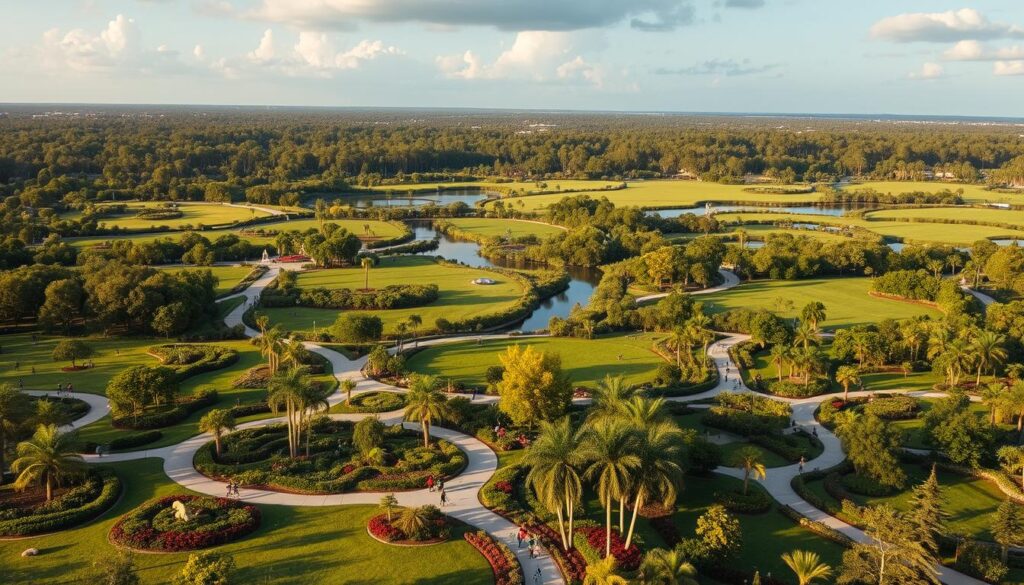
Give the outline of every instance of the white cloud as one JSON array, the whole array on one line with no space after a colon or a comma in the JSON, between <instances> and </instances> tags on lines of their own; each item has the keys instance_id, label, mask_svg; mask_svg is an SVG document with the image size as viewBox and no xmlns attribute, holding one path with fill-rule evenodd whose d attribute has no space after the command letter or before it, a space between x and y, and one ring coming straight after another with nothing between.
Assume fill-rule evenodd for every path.
<instances>
[{"instance_id":1,"label":"white cloud","mask_svg":"<svg viewBox=\"0 0 1024 585\"><path fill-rule=\"evenodd\" d=\"M256 49L255 49L248 54L248 57L255 62L267 62L273 59L275 55L274 40L273 31L268 28L264 32Z\"/></svg>"},{"instance_id":2,"label":"white cloud","mask_svg":"<svg viewBox=\"0 0 1024 585\"><path fill-rule=\"evenodd\" d=\"M461 55L440 56L435 59L438 67L447 77L466 79L513 79L538 81L583 79L598 86L602 81L602 75L598 68L584 60L582 56L576 53L576 40L571 33L546 31L522 31L517 34L511 47L499 54L493 63L485 63L475 52L467 51Z\"/></svg>"},{"instance_id":3,"label":"white cloud","mask_svg":"<svg viewBox=\"0 0 1024 585\"><path fill-rule=\"evenodd\" d=\"M44 66L52 68L67 68L81 72L109 69L140 58L141 50L138 40L138 32L134 20L118 14L105 28L96 35L79 28L73 29L63 34L56 28L46 31L42 38L42 58Z\"/></svg>"},{"instance_id":4,"label":"white cloud","mask_svg":"<svg viewBox=\"0 0 1024 585\"><path fill-rule=\"evenodd\" d=\"M939 79L945 76L945 71L943 66L938 63L924 63L920 71L910 73L909 75L910 79L927 80Z\"/></svg>"},{"instance_id":5,"label":"white cloud","mask_svg":"<svg viewBox=\"0 0 1024 585\"><path fill-rule=\"evenodd\" d=\"M556 68L556 74L561 79L582 79L592 84L597 87L602 87L604 83L604 74L601 68L584 60L581 56L577 55L573 60L563 63Z\"/></svg>"},{"instance_id":6,"label":"white cloud","mask_svg":"<svg viewBox=\"0 0 1024 585\"><path fill-rule=\"evenodd\" d=\"M385 46L381 40L363 40L347 50L341 51L337 50L329 34L313 31L299 31L296 42L289 50L282 51L278 49L273 29L266 29L263 34L257 48L247 54L249 65L273 70L291 76L331 77L334 71L359 68L363 62L375 59L381 56L403 54L400 50L393 46ZM222 63L220 70L237 76L244 67L229 60Z\"/></svg>"},{"instance_id":7,"label":"white cloud","mask_svg":"<svg viewBox=\"0 0 1024 585\"><path fill-rule=\"evenodd\" d=\"M1024 75L1024 60L1019 60L1017 61L997 61L994 65L993 71L996 76L1017 76Z\"/></svg>"},{"instance_id":8,"label":"white cloud","mask_svg":"<svg viewBox=\"0 0 1024 585\"><path fill-rule=\"evenodd\" d=\"M959 10L933 13L907 13L885 18L874 24L870 30L871 37L896 42L954 42L962 40L982 40L1004 38L1024 38L1024 28L1014 25L989 21L983 14L973 8L964 8Z\"/></svg>"},{"instance_id":9,"label":"white cloud","mask_svg":"<svg viewBox=\"0 0 1024 585\"><path fill-rule=\"evenodd\" d=\"M202 44L196 44L193 49L193 54L195 58L201 61L205 59L205 50Z\"/></svg>"},{"instance_id":10,"label":"white cloud","mask_svg":"<svg viewBox=\"0 0 1024 585\"><path fill-rule=\"evenodd\" d=\"M504 30L522 31L528 30L566 31L608 26L628 20L632 27L643 30L669 30L692 22L694 18L693 0L520 0L262 0L260 6L248 15L253 18L287 24L305 29L353 29L362 21L387 23L412 22L448 26L490 26Z\"/></svg>"},{"instance_id":11,"label":"white cloud","mask_svg":"<svg viewBox=\"0 0 1024 585\"><path fill-rule=\"evenodd\" d=\"M980 42L972 40L965 40L958 43L943 53L944 59L955 61L995 61L1018 60L1024 59L1024 47L1016 45L1009 47L1004 47L992 50Z\"/></svg>"}]
</instances>

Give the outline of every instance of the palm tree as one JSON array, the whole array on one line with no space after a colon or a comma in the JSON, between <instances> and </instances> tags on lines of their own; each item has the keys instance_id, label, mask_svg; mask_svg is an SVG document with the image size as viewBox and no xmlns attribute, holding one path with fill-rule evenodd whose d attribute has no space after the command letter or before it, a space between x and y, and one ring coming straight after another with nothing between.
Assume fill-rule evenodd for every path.
<instances>
[{"instance_id":1,"label":"palm tree","mask_svg":"<svg viewBox=\"0 0 1024 585\"><path fill-rule=\"evenodd\" d=\"M372 258L364 256L360 262L361 266L364 270L364 289L368 290L368 276L370 269L374 263Z\"/></svg>"},{"instance_id":2,"label":"palm tree","mask_svg":"<svg viewBox=\"0 0 1024 585\"><path fill-rule=\"evenodd\" d=\"M260 313L255 315L255 323L260 331L262 336L264 334L269 326L270 321L268 316L264 314Z\"/></svg>"},{"instance_id":3,"label":"palm tree","mask_svg":"<svg viewBox=\"0 0 1024 585\"><path fill-rule=\"evenodd\" d=\"M430 443L429 429L432 422L443 420L451 415L447 399L440 389L436 378L432 376L413 376L407 396L407 405L405 411L405 420L412 421L417 421L421 423L425 447L429 447Z\"/></svg>"},{"instance_id":4,"label":"palm tree","mask_svg":"<svg viewBox=\"0 0 1024 585\"><path fill-rule=\"evenodd\" d=\"M918 321L910 320L903 323L900 327L900 333L904 343L911 351L911 361L916 361L919 348L923 340L923 329L922 324Z\"/></svg>"},{"instance_id":5,"label":"palm tree","mask_svg":"<svg viewBox=\"0 0 1024 585\"><path fill-rule=\"evenodd\" d=\"M625 544L627 550L632 542L638 511L651 499L657 498L662 506L672 509L683 482L683 469L681 463L684 457L683 446L685 438L677 423L656 420L636 423L641 432L637 450L638 464L634 486L635 496L630 524ZM647 401L652 403L661 402L660 398L658 401Z\"/></svg>"},{"instance_id":6,"label":"palm tree","mask_svg":"<svg viewBox=\"0 0 1024 585\"><path fill-rule=\"evenodd\" d=\"M640 459L636 454L636 435L632 428L621 422L611 421L593 426L588 434L584 449L585 459L589 464L585 472L587 479L597 482L597 490L600 500L606 511L606 556L610 555L611 533L612 522L611 515L615 500L624 497L635 472L640 464Z\"/></svg>"},{"instance_id":7,"label":"palm tree","mask_svg":"<svg viewBox=\"0 0 1024 585\"><path fill-rule=\"evenodd\" d=\"M801 322L794 332L794 337L793 342L794 346L801 346L804 350L808 349L810 345L815 344L819 341L816 329L812 327L810 323L806 322Z\"/></svg>"},{"instance_id":8,"label":"palm tree","mask_svg":"<svg viewBox=\"0 0 1024 585\"><path fill-rule=\"evenodd\" d=\"M422 317L417 314L411 314L407 319L409 329L411 330L413 338L416 338L418 328L422 325Z\"/></svg>"},{"instance_id":9,"label":"palm tree","mask_svg":"<svg viewBox=\"0 0 1024 585\"><path fill-rule=\"evenodd\" d=\"M623 377L606 375L591 393L592 402L588 416L588 420L595 421L622 416L625 411L627 401L635 395L637 391L634 387L628 385Z\"/></svg>"},{"instance_id":10,"label":"palm tree","mask_svg":"<svg viewBox=\"0 0 1024 585\"><path fill-rule=\"evenodd\" d=\"M390 493L382 496L379 502L379 507L386 511L388 522L390 523L392 519L392 509L398 505L398 501L394 494Z\"/></svg>"},{"instance_id":11,"label":"palm tree","mask_svg":"<svg viewBox=\"0 0 1024 585\"><path fill-rule=\"evenodd\" d=\"M1000 382L994 382L986 385L982 390L981 394L984 403L988 405L990 410L990 425L996 425L996 416L1000 406L1005 386Z\"/></svg>"},{"instance_id":12,"label":"palm tree","mask_svg":"<svg viewBox=\"0 0 1024 585\"><path fill-rule=\"evenodd\" d=\"M312 415L319 411L324 411L329 410L330 406L326 396L318 385L310 383L303 387L299 397L299 401L297 405L299 409L300 425L305 428L306 432L306 446L305 444L306 457L309 457L310 451L310 444L312 425Z\"/></svg>"},{"instance_id":13,"label":"palm tree","mask_svg":"<svg viewBox=\"0 0 1024 585\"><path fill-rule=\"evenodd\" d=\"M777 368L778 379L780 383L783 378L783 367L789 357L789 348L780 343L777 343L772 346L769 353L771 361Z\"/></svg>"},{"instance_id":14,"label":"palm tree","mask_svg":"<svg viewBox=\"0 0 1024 585\"><path fill-rule=\"evenodd\" d=\"M407 537L415 539L416 535L423 534L429 527L433 514L430 506L417 506L402 509L395 523L398 528L404 532Z\"/></svg>"},{"instance_id":15,"label":"palm tree","mask_svg":"<svg viewBox=\"0 0 1024 585\"><path fill-rule=\"evenodd\" d=\"M1005 413L1015 414L1017 418L1017 429L1021 440L1024 439L1024 382L1017 382L1008 391L1004 392L1000 401L1000 409Z\"/></svg>"},{"instance_id":16,"label":"palm tree","mask_svg":"<svg viewBox=\"0 0 1024 585\"><path fill-rule=\"evenodd\" d=\"M324 223L327 212L327 205L323 198L318 198L315 202L314 208L316 220L318 221L320 231L322 235L324 231Z\"/></svg>"},{"instance_id":17,"label":"palm tree","mask_svg":"<svg viewBox=\"0 0 1024 585\"><path fill-rule=\"evenodd\" d=\"M298 455L299 435L301 428L301 418L300 407L302 403L304 390L310 384L304 368L291 368L272 377L268 385L268 404L275 415L281 408L285 409L289 450L289 456L293 458Z\"/></svg>"},{"instance_id":18,"label":"palm tree","mask_svg":"<svg viewBox=\"0 0 1024 585\"><path fill-rule=\"evenodd\" d=\"M785 553L780 556L785 563L795 574L799 585L810 585L814 580L827 578L831 573L831 567L821 562L818 554L812 552L800 550L796 550L790 553Z\"/></svg>"},{"instance_id":19,"label":"palm tree","mask_svg":"<svg viewBox=\"0 0 1024 585\"><path fill-rule=\"evenodd\" d=\"M742 229L737 229L734 233L736 234L737 240L740 245L741 249L746 247L746 244L748 239L748 235L747 231L741 228Z\"/></svg>"},{"instance_id":20,"label":"palm tree","mask_svg":"<svg viewBox=\"0 0 1024 585\"><path fill-rule=\"evenodd\" d=\"M621 418L638 429L645 429L652 425L670 420L671 415L667 410L665 398L649 398L639 395L634 395L623 406L623 410L621 414Z\"/></svg>"},{"instance_id":21,"label":"palm tree","mask_svg":"<svg viewBox=\"0 0 1024 585\"><path fill-rule=\"evenodd\" d=\"M936 279L940 278L942 270L944 266L944 262L941 260L933 259L926 262L925 264L928 269L933 272L934 276Z\"/></svg>"},{"instance_id":22,"label":"palm tree","mask_svg":"<svg viewBox=\"0 0 1024 585\"><path fill-rule=\"evenodd\" d=\"M844 402L848 401L848 394L849 386L853 384L859 385L861 381L858 368L850 365L842 365L836 371L835 378L837 383L841 384L844 390Z\"/></svg>"},{"instance_id":23,"label":"palm tree","mask_svg":"<svg viewBox=\"0 0 1024 585\"><path fill-rule=\"evenodd\" d=\"M702 356L706 356L709 343L714 339L714 333L710 328L712 323L710 318L703 313L702 307L695 307L693 316L686 322L691 331L695 341L702 343L703 349Z\"/></svg>"},{"instance_id":24,"label":"palm tree","mask_svg":"<svg viewBox=\"0 0 1024 585\"><path fill-rule=\"evenodd\" d=\"M644 557L640 567L640 582L646 585L697 585L697 572L693 565L689 562L681 547L678 546L672 550L656 549L649 551Z\"/></svg>"},{"instance_id":25,"label":"palm tree","mask_svg":"<svg viewBox=\"0 0 1024 585\"><path fill-rule=\"evenodd\" d=\"M48 425L53 424L58 426L65 423L67 418L64 413L58 406L56 401L43 398L36 401L36 409L33 418L37 425Z\"/></svg>"},{"instance_id":26,"label":"palm tree","mask_svg":"<svg viewBox=\"0 0 1024 585\"><path fill-rule=\"evenodd\" d=\"M349 378L345 378L340 381L340 387L342 392L346 393L346 404L351 405L352 392L357 386L357 382L354 380Z\"/></svg>"},{"instance_id":27,"label":"palm tree","mask_svg":"<svg viewBox=\"0 0 1024 585\"><path fill-rule=\"evenodd\" d=\"M212 409L200 419L198 427L200 431L211 433L214 438L216 455L219 457L222 451L222 434L225 430L230 431L234 430L236 426L235 418L231 411L226 409Z\"/></svg>"},{"instance_id":28,"label":"palm tree","mask_svg":"<svg viewBox=\"0 0 1024 585\"><path fill-rule=\"evenodd\" d=\"M27 397L12 384L0 384L0 486L3 482L3 472L5 468L5 456L7 447L6 440L9 434L13 434L17 426L16 421L21 420L27 410Z\"/></svg>"},{"instance_id":29,"label":"palm tree","mask_svg":"<svg viewBox=\"0 0 1024 585\"><path fill-rule=\"evenodd\" d=\"M801 321L809 323L812 329L817 331L820 323L826 320L826 309L824 304L815 300L814 302L808 303L802 310L801 317Z\"/></svg>"},{"instance_id":30,"label":"palm tree","mask_svg":"<svg viewBox=\"0 0 1024 585\"><path fill-rule=\"evenodd\" d=\"M690 332L687 328L681 327L676 327L670 334L669 338L675 350L676 363L677 367L681 367L681 353L683 348L687 348L688 362L691 358L689 349L693 339L690 336Z\"/></svg>"},{"instance_id":31,"label":"palm tree","mask_svg":"<svg viewBox=\"0 0 1024 585\"><path fill-rule=\"evenodd\" d=\"M749 481L751 475L758 479L764 479L766 476L766 466L764 465L761 451L755 447L748 445L735 452L730 461L731 465L742 468L744 472L744 494L747 494Z\"/></svg>"},{"instance_id":32,"label":"palm tree","mask_svg":"<svg viewBox=\"0 0 1024 585\"><path fill-rule=\"evenodd\" d=\"M1010 474L1021 473L1021 483L1024 488L1024 448L1017 446L1003 446L998 449L997 456L999 460Z\"/></svg>"},{"instance_id":33,"label":"palm tree","mask_svg":"<svg viewBox=\"0 0 1024 585\"><path fill-rule=\"evenodd\" d=\"M971 345L971 350L977 363L977 369L976 386L980 386L980 380L983 370L989 366L992 366L994 376L996 364L1002 363L1006 358L1008 354L1004 346L1006 339L1004 335L988 330L982 330L973 341Z\"/></svg>"},{"instance_id":34,"label":"palm tree","mask_svg":"<svg viewBox=\"0 0 1024 585\"><path fill-rule=\"evenodd\" d=\"M600 561L587 565L586 572L582 585L628 585L629 581L616 573L616 558L607 553L605 558Z\"/></svg>"},{"instance_id":35,"label":"palm tree","mask_svg":"<svg viewBox=\"0 0 1024 585\"><path fill-rule=\"evenodd\" d=\"M951 267L951 273L955 277L957 268L960 264L962 259L958 254L953 254L948 257L947 260L948 265Z\"/></svg>"},{"instance_id":36,"label":"palm tree","mask_svg":"<svg viewBox=\"0 0 1024 585\"><path fill-rule=\"evenodd\" d=\"M569 417L556 422L542 421L539 435L526 454L525 463L531 467L525 482L532 487L540 502L549 510L556 513L559 525L559 532L564 550L568 550L572 544L574 512L581 498L582 486L579 470L584 463L582 450L583 432L573 429ZM565 521L566 515L568 519L567 528Z\"/></svg>"},{"instance_id":37,"label":"palm tree","mask_svg":"<svg viewBox=\"0 0 1024 585\"><path fill-rule=\"evenodd\" d=\"M281 357L283 362L290 363L295 367L303 366L303 362L307 357L308 351L300 340L292 340L287 343L282 343Z\"/></svg>"},{"instance_id":38,"label":"palm tree","mask_svg":"<svg viewBox=\"0 0 1024 585\"><path fill-rule=\"evenodd\" d=\"M277 373L279 366L279 347L284 339L284 333L276 326L265 331L259 338L262 354L267 357L269 369L272 376Z\"/></svg>"},{"instance_id":39,"label":"palm tree","mask_svg":"<svg viewBox=\"0 0 1024 585\"><path fill-rule=\"evenodd\" d=\"M40 484L45 487L46 501L51 501L53 488L61 485L63 481L81 473L85 466L84 460L77 452L77 436L76 432L62 433L56 425L39 425L31 438L18 444L16 450L18 457L11 463L11 471L17 475L14 485L15 489L22 490L33 484Z\"/></svg>"}]
</instances>

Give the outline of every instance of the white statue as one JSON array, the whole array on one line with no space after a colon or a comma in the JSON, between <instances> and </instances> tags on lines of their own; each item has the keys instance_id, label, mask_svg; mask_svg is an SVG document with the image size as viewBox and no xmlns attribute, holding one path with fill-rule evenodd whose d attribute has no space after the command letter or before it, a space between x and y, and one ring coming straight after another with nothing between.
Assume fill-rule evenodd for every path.
<instances>
[{"instance_id":1,"label":"white statue","mask_svg":"<svg viewBox=\"0 0 1024 585\"><path fill-rule=\"evenodd\" d=\"M175 501L172 503L172 507L175 513L175 518L180 521L187 522L191 519L186 506L182 501Z\"/></svg>"}]
</instances>

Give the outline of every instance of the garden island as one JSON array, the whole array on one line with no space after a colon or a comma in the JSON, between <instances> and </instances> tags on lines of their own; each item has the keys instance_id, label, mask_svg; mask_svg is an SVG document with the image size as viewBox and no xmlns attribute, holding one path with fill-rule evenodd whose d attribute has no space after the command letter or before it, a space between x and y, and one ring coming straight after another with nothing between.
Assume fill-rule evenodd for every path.
<instances>
[{"instance_id":1,"label":"garden island","mask_svg":"<svg viewBox=\"0 0 1024 585\"><path fill-rule=\"evenodd\" d=\"M546 131L524 131L526 119L467 112L460 122L425 112L413 123L400 113L209 111L202 120L177 109L136 117L100 107L87 116L44 116L26 106L4 118L0 146L0 572L2 583L204 584L253 583L921 584L1024 584L1024 247L1024 147L1012 126L904 128L881 121L801 120L814 132L793 132L788 122L674 116L624 122L616 116L541 114Z\"/></svg>"}]
</instances>

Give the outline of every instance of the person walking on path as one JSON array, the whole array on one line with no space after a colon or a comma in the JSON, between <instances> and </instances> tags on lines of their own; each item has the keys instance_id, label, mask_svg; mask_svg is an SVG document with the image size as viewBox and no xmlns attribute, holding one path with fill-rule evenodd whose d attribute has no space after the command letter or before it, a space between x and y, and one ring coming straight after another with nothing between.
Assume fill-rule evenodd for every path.
<instances>
[{"instance_id":1,"label":"person walking on path","mask_svg":"<svg viewBox=\"0 0 1024 585\"><path fill-rule=\"evenodd\" d=\"M539 585L542 581L542 575L541 568L537 567L536 571L533 578L534 585Z\"/></svg>"},{"instance_id":2,"label":"person walking on path","mask_svg":"<svg viewBox=\"0 0 1024 585\"><path fill-rule=\"evenodd\" d=\"M536 558L536 553L535 549L536 541L535 537L531 534L529 539L528 546L529 554L531 559Z\"/></svg>"},{"instance_id":3,"label":"person walking on path","mask_svg":"<svg viewBox=\"0 0 1024 585\"><path fill-rule=\"evenodd\" d=\"M803 472L804 466L806 461L804 456L801 456L800 460L799 461L799 466L798 471L801 475Z\"/></svg>"},{"instance_id":4,"label":"person walking on path","mask_svg":"<svg viewBox=\"0 0 1024 585\"><path fill-rule=\"evenodd\" d=\"M226 498L230 498L232 494L232 484L233 483L229 482L226 487Z\"/></svg>"},{"instance_id":5,"label":"person walking on path","mask_svg":"<svg viewBox=\"0 0 1024 585\"><path fill-rule=\"evenodd\" d=\"M524 526L520 526L517 533L517 548L521 549L523 543L527 536L527 532Z\"/></svg>"},{"instance_id":6,"label":"person walking on path","mask_svg":"<svg viewBox=\"0 0 1024 585\"><path fill-rule=\"evenodd\" d=\"M426 483L427 487L430 492L434 492L435 490L435 484L434 479L432 474L427 476Z\"/></svg>"},{"instance_id":7,"label":"person walking on path","mask_svg":"<svg viewBox=\"0 0 1024 585\"><path fill-rule=\"evenodd\" d=\"M61 396L63 391L63 387L62 383L58 382L57 387L57 396L59 397Z\"/></svg>"},{"instance_id":8,"label":"person walking on path","mask_svg":"<svg viewBox=\"0 0 1024 585\"><path fill-rule=\"evenodd\" d=\"M440 496L440 503L441 507L442 507L446 506L448 502L447 499L447 495L446 491L442 488L441 487Z\"/></svg>"}]
</instances>

